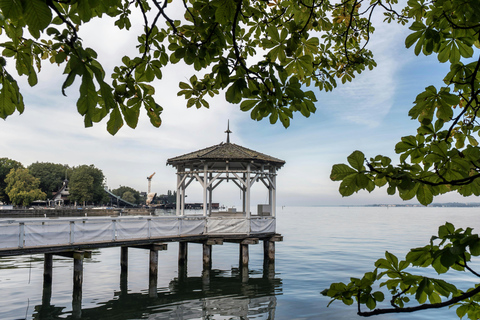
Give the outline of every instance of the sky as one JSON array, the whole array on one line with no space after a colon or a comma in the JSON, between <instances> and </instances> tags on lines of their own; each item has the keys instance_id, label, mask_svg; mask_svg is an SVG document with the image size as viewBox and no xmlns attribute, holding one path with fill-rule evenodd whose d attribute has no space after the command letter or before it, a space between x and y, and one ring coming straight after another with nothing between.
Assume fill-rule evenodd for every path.
<instances>
[{"instance_id":1,"label":"sky","mask_svg":"<svg viewBox=\"0 0 480 320\"><path fill-rule=\"evenodd\" d=\"M332 165L346 162L347 157L353 150L361 150L368 158L380 154L392 157L394 163L399 162L393 148L401 137L416 133L417 123L407 115L417 94L430 85L441 85L441 80L447 71L447 66L438 62L435 57L416 57L411 49L405 49L404 40L408 33L407 28L393 25L378 26L370 45L378 65L373 71L366 71L351 82L326 93L310 87L317 95L317 112L308 118L296 113L288 130L279 123L271 125L268 120L254 121L236 105L226 103L223 93L210 100L210 109L187 109L184 97L177 97L179 81L187 81L195 70L179 65L170 66L163 71L164 78L153 83L156 91L155 97L164 110L162 117L163 125L154 129L144 111L135 130L125 126L113 137L106 131L106 119L90 128L84 128L82 116L77 113L75 104L79 94L77 84L67 89L67 98L61 94L61 85L65 78L60 67L45 63L39 75L39 85L30 88L25 79L17 77L26 106L24 114L16 113L0 123L0 156L16 160L27 166L35 162L51 162L74 166L92 164L103 171L109 189L128 186L140 191L147 191L147 176L156 173L152 180L152 192L163 194L175 189L176 177L174 168L166 165L167 159L226 141L227 122L230 122L231 142L285 160L286 164L277 174L277 204L287 206L389 204L404 203L399 197L387 195L385 188L369 193L365 191L343 198L338 192L339 183L329 180ZM135 30L140 30L142 19L137 19L132 33L122 32L111 26L112 21L97 21L81 28L80 33L85 45L94 48L108 74L122 56L135 53ZM239 190L232 183L221 186L213 201L228 206L237 206L241 203ZM434 202L477 202L476 198L465 198L453 193L435 198ZM200 184L187 188L187 202L201 202ZM253 200L261 203L269 197L266 188L257 187Z\"/></svg>"}]
</instances>

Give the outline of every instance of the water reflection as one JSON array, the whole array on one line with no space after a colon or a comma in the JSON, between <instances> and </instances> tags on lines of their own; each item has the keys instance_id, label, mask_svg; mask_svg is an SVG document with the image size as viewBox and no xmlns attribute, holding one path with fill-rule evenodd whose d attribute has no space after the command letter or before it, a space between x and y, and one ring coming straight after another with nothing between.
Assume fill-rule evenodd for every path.
<instances>
[{"instance_id":1,"label":"water reflection","mask_svg":"<svg viewBox=\"0 0 480 320\"><path fill-rule=\"evenodd\" d=\"M79 309L79 294L74 292L72 300L72 310L67 311L65 306L59 306L51 305L52 287L44 282L42 304L34 307L33 319L37 320L54 319L141 319L183 320L194 319L274 319L276 304L276 295L282 294L282 279L275 278L274 265L266 264L263 271L250 271L246 268L234 268L230 270L204 270L201 276L189 277L185 268L179 268L179 277L172 280L167 288L157 288L155 297L151 293L151 288L147 288L141 292L128 292L128 279L124 273L120 278L120 290L115 291L113 299L98 303L95 308Z\"/></svg>"}]
</instances>

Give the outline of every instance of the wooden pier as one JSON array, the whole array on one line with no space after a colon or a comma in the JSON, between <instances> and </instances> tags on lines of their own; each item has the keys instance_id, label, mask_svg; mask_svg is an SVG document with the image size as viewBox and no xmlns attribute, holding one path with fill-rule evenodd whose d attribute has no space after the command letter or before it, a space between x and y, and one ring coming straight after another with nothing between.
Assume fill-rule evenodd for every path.
<instances>
[{"instance_id":1,"label":"wooden pier","mask_svg":"<svg viewBox=\"0 0 480 320\"><path fill-rule=\"evenodd\" d=\"M8 219L0 220L0 257L30 254L44 254L44 290L51 293L53 273L53 254L73 259L73 298L72 305L74 318L80 318L81 309L83 274L83 259L91 256L90 250L111 247L119 247L121 251L120 257L121 277L126 282L128 271L128 253L130 248L146 249L150 251L149 268L149 294L156 298L158 271L158 252L168 248L168 243L179 242L178 263L179 277L181 277L188 260L188 243L202 244L203 250L203 270L210 270L212 265L212 247L226 243L235 243L239 245L239 268L248 278L249 246L263 242L264 252L264 264L267 268L275 263L275 242L284 240L275 230L275 218L266 216L252 216L248 219L244 216L227 217L217 216L213 217L197 216L127 216L123 217L56 218Z\"/></svg>"}]
</instances>

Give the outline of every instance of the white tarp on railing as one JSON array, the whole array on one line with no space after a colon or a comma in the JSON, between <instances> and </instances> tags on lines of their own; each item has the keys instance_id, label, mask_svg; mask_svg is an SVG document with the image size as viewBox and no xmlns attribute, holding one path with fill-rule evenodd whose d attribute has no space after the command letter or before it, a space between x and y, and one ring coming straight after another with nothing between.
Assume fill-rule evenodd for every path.
<instances>
[{"instance_id":1,"label":"white tarp on railing","mask_svg":"<svg viewBox=\"0 0 480 320\"><path fill-rule=\"evenodd\" d=\"M60 218L51 219L47 218L8 220L0 220L0 249L21 248L30 247L95 243L109 241L117 241L147 239L167 237L204 235L213 234L217 235L226 234L238 234L275 233L275 218L267 217L248 219L244 218L189 216L183 217L173 216L151 216L129 217L118 217Z\"/></svg>"},{"instance_id":2,"label":"white tarp on railing","mask_svg":"<svg viewBox=\"0 0 480 320\"><path fill-rule=\"evenodd\" d=\"M233 234L237 233L240 234L244 234L249 233L249 227L247 219L242 219L220 218L209 218L207 221L207 231L206 229L207 234Z\"/></svg>"},{"instance_id":3,"label":"white tarp on railing","mask_svg":"<svg viewBox=\"0 0 480 320\"><path fill-rule=\"evenodd\" d=\"M0 243L1 247L7 248L11 248L18 247L20 239L19 240L20 226L18 223L6 223L8 224L4 224L0 225L0 236L1 240Z\"/></svg>"},{"instance_id":4,"label":"white tarp on railing","mask_svg":"<svg viewBox=\"0 0 480 320\"><path fill-rule=\"evenodd\" d=\"M74 237L74 243L90 242L93 238L97 241L111 241L113 237L112 226L112 220L105 221L89 220L85 220L81 222L75 222L74 226L75 230Z\"/></svg>"},{"instance_id":5,"label":"white tarp on railing","mask_svg":"<svg viewBox=\"0 0 480 320\"><path fill-rule=\"evenodd\" d=\"M180 220L181 222L181 234L186 235L202 235L205 233L205 229L206 221L204 218L184 218Z\"/></svg>"},{"instance_id":6,"label":"white tarp on railing","mask_svg":"<svg viewBox=\"0 0 480 320\"><path fill-rule=\"evenodd\" d=\"M48 221L33 223L24 223L24 245L25 247L70 244L71 227L71 223L68 221L50 221L46 220Z\"/></svg>"},{"instance_id":7,"label":"white tarp on railing","mask_svg":"<svg viewBox=\"0 0 480 320\"><path fill-rule=\"evenodd\" d=\"M270 218L257 218L255 219L251 219L251 232L254 233L268 233L275 232L275 221L277 220Z\"/></svg>"}]
</instances>

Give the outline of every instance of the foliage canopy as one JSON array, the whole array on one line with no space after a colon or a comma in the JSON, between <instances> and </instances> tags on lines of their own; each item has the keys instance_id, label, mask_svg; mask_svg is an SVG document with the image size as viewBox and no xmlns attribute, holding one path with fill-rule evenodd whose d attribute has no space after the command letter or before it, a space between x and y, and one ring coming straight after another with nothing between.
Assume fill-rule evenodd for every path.
<instances>
[{"instance_id":1,"label":"foliage canopy","mask_svg":"<svg viewBox=\"0 0 480 320\"><path fill-rule=\"evenodd\" d=\"M114 135L124 123L133 128L137 126L140 109L144 108L154 126L160 127L162 108L154 97L155 90L151 82L162 77L162 69L167 65L181 62L193 68L189 83L180 82L178 95L187 99L187 107L208 107L207 96L218 95L222 89L228 102L239 104L241 110L250 112L252 119L258 120L268 117L271 123L279 121L287 128L295 111L307 117L316 110L314 92L303 88L311 85L330 92L337 84L337 78L344 82L351 81L357 73L375 66L372 53L365 47L374 28L369 18L374 9L382 9L390 19L404 18L394 14L389 2L376 2L361 11L359 1L346 1L340 4L310 0L303 1L193 0L180 2L151 0L111 0L97 1L75 0L65 1L49 0L16 1L0 0L0 30L8 39L1 43L4 58L0 59L2 87L0 93L0 117L4 119L16 111L23 113L25 105L17 83L6 67L7 60L14 60L18 76L26 76L31 87L38 83L37 73L45 60L63 67L65 80L61 89L63 93L77 80L81 82L77 108L88 127L108 116L107 130ZM128 30L132 27L134 14L139 12L143 19L144 33L138 36L138 55L124 56L111 75L106 75L94 49L84 47L79 34L82 26L95 18L110 16L118 28Z\"/></svg>"}]
</instances>

